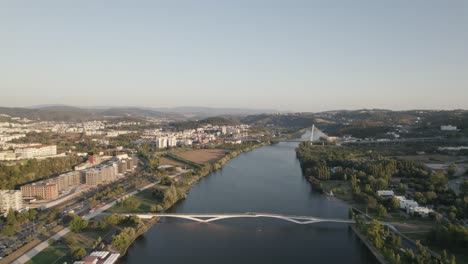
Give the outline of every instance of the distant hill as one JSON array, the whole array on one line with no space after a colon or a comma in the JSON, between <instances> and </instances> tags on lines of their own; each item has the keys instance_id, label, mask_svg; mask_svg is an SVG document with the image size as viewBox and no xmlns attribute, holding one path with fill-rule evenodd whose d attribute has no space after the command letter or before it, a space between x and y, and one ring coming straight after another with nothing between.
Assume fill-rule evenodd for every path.
<instances>
[{"instance_id":1,"label":"distant hill","mask_svg":"<svg viewBox=\"0 0 468 264\"><path fill-rule=\"evenodd\" d=\"M262 114L258 115L249 115L242 118L240 120L242 123L256 126L268 126L268 125L272 126L290 128L300 129L313 126L311 125L317 122L313 114L280 114L282 115L276 114Z\"/></svg>"},{"instance_id":2,"label":"distant hill","mask_svg":"<svg viewBox=\"0 0 468 264\"><path fill-rule=\"evenodd\" d=\"M443 111L427 110L395 111L381 109L364 109L360 110L344 110L330 111L315 113L274 114L247 115L239 118L240 122L251 125L258 126L271 126L295 129L307 128L314 124L323 130L333 135L347 135L345 134L358 135L365 137L380 134L396 130L394 128L399 125L405 126L410 125L414 128L430 128L434 130L439 130L440 125L454 125L463 130L468 129L468 110L462 110Z\"/></svg>"},{"instance_id":3,"label":"distant hill","mask_svg":"<svg viewBox=\"0 0 468 264\"><path fill-rule=\"evenodd\" d=\"M184 119L184 116L178 113L162 112L152 110L137 108L118 108L96 109L91 109L58 105L53 106L47 106L32 108L14 108L0 107L0 114L5 114L14 117L26 118L33 120L56 121L84 121L111 118L120 118L124 117L135 118L157 118L180 119Z\"/></svg>"},{"instance_id":4,"label":"distant hill","mask_svg":"<svg viewBox=\"0 0 468 264\"><path fill-rule=\"evenodd\" d=\"M150 108L153 110L165 112L170 112L183 114L186 116L190 116L197 117L200 119L206 117L220 116L233 115L240 115L267 114L280 112L278 110L270 109L259 109L237 108L221 108L199 107L175 107L173 108Z\"/></svg>"}]
</instances>

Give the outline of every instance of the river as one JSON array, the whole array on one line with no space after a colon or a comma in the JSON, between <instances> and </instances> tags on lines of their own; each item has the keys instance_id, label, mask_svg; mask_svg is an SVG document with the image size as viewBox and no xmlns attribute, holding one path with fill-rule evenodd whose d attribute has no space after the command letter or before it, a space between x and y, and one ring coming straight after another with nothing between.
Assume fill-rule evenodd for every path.
<instances>
[{"instance_id":1,"label":"river","mask_svg":"<svg viewBox=\"0 0 468 264\"><path fill-rule=\"evenodd\" d=\"M135 242L129 249L126 256L121 259L121 263L131 264L152 263L285 263L376 263L375 259L353 233L349 231L347 224L331 223L320 223L308 225L299 225L277 219L255 218L238 219L223 220L207 224L192 222L180 219L163 219ZM275 145L262 147L247 153L243 153L226 164L222 169L207 176L192 188L187 198L177 204L170 210L174 213L230 213L261 212L324 217L347 218L348 206L341 201L313 192L310 185L302 175L299 163L295 155L296 143L283 142Z\"/></svg>"}]
</instances>

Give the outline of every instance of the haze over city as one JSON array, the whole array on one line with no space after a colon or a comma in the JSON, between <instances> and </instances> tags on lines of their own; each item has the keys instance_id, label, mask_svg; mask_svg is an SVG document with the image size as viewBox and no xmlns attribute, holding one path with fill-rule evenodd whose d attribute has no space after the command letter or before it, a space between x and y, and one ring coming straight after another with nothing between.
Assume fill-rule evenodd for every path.
<instances>
[{"instance_id":1,"label":"haze over city","mask_svg":"<svg viewBox=\"0 0 468 264\"><path fill-rule=\"evenodd\" d=\"M1 1L0 6L0 90L0 105L9 107L54 104L81 106L135 106L158 107L191 106L251 108L263 108L287 111L318 111L338 109L382 108L391 109L468 109L468 1L385 1L184 1L180 2L142 1L137 3L120 1Z\"/></svg>"}]
</instances>

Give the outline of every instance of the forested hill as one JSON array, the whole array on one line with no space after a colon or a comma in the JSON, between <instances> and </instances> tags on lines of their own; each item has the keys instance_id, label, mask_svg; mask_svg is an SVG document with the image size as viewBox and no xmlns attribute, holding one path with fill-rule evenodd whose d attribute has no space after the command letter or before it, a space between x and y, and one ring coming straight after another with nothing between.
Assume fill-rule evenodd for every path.
<instances>
[{"instance_id":1,"label":"forested hill","mask_svg":"<svg viewBox=\"0 0 468 264\"><path fill-rule=\"evenodd\" d=\"M180 119L184 116L180 114L159 112L152 110L140 108L117 108L95 109L82 108L66 106L46 106L48 107L32 108L14 108L0 107L0 114L8 115L12 117L18 117L33 120L56 121L82 121L95 120L109 118L127 117L136 118L163 118Z\"/></svg>"}]
</instances>

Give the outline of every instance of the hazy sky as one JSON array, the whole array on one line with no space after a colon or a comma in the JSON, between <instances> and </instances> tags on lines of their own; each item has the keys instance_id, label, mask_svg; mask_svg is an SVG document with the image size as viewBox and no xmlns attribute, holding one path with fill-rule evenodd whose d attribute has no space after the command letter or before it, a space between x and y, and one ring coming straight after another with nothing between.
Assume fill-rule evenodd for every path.
<instances>
[{"instance_id":1,"label":"hazy sky","mask_svg":"<svg viewBox=\"0 0 468 264\"><path fill-rule=\"evenodd\" d=\"M468 1L424 0L359 1L355 0L293 1L216 0L210 1L103 1L69 0L45 1L0 0L0 106L24 106L42 104L66 104L80 106L108 105L119 106L152 106L157 107L190 106L267 108L282 110L307 111L366 108L411 109L422 108L468 109Z\"/></svg>"}]
</instances>

